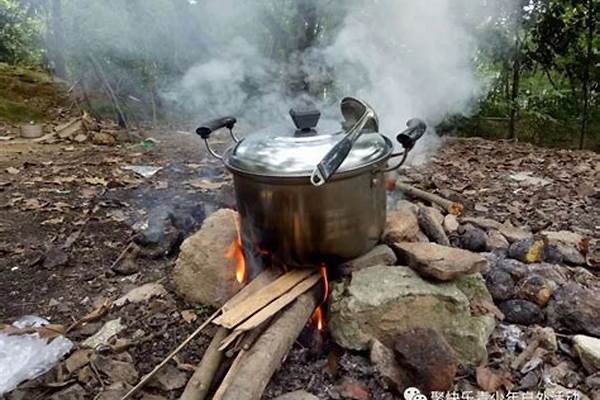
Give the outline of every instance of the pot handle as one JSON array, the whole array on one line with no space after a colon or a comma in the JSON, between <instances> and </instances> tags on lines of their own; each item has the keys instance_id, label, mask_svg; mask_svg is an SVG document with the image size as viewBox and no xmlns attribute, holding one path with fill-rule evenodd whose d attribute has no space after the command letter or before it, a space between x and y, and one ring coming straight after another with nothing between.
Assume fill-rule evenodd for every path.
<instances>
[{"instance_id":1,"label":"pot handle","mask_svg":"<svg viewBox=\"0 0 600 400\"><path fill-rule=\"evenodd\" d=\"M199 126L196 130L196 132L205 142L206 147L209 153L214 157L218 159L222 159L222 156L216 153L210 146L208 140L211 134L215 131L224 128L228 128L230 134L233 140L238 144L240 140L233 132L233 128L236 122L237 122L236 118L228 116L212 120L205 123Z\"/></svg>"},{"instance_id":2,"label":"pot handle","mask_svg":"<svg viewBox=\"0 0 600 400\"><path fill-rule=\"evenodd\" d=\"M407 128L396 136L397 141L401 144L404 150L404 152L392 154L391 158L395 157L402 156L401 161L395 166L387 168L384 172L389 172L398 169L405 162L409 152L411 151L418 140L423 136L427 129L426 123L422 120L418 118L414 118L407 121Z\"/></svg>"}]
</instances>

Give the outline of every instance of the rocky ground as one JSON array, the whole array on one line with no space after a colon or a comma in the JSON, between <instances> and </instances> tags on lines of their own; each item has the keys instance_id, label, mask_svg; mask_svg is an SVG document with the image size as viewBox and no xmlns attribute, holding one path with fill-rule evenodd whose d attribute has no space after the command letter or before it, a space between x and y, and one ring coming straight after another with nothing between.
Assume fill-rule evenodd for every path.
<instances>
[{"instance_id":1,"label":"rocky ground","mask_svg":"<svg viewBox=\"0 0 600 400\"><path fill-rule=\"evenodd\" d=\"M397 191L389 194L390 217L410 225L390 225L386 238L399 262L384 257L346 268L347 280L335 284L326 338L316 341L309 330L302 335L267 388L265 399L301 388L323 399L397 399L395 388L415 379L432 384L429 389L446 388L449 381L456 391L511 390L527 391L577 389L579 395L597 399L600 392L598 344L600 321L600 156L594 153L540 149L521 144L470 139L448 140L428 165L402 170L402 178L414 185L465 204L465 215L457 219L425 207L400 201ZM0 321L9 324L29 314L45 318L76 345L67 358L49 372L5 396L10 399L115 399L169 353L210 313L212 307L183 299L177 290L172 273L182 240L198 229L206 217L221 208L235 208L230 179L219 164L208 158L199 140L191 135L165 130L137 132L136 138L110 147L64 140L49 145L16 140L4 141L0 147L0 262L4 283L0 287ZM213 334L211 328L189 346L144 390L143 399L177 398ZM391 314L373 312L372 307L348 316L344 303L361 304L361 294L384 276L387 287L378 298L379 304L397 306ZM445 240L461 255L449 254L426 242ZM357 322L379 328L355 333L340 327ZM432 354L415 354L414 347L424 337ZM113 330L110 340L97 337L99 331ZM401 314L406 309L432 311L428 315L413 310L413 315ZM440 267L439 259L460 259ZM432 220L439 231L427 231Z\"/></svg>"}]
</instances>

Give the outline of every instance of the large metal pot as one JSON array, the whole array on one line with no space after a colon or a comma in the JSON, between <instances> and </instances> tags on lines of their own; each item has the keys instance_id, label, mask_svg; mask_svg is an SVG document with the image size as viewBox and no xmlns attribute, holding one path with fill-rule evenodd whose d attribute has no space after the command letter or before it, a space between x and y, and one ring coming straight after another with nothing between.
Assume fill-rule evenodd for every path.
<instances>
[{"instance_id":1,"label":"large metal pot","mask_svg":"<svg viewBox=\"0 0 600 400\"><path fill-rule=\"evenodd\" d=\"M240 140L231 132L236 120L232 116L212 121L197 128L197 133L205 139L208 150L214 156L221 159L228 170L232 173L238 209L241 217L241 232L245 245L255 246L272 254L289 266L307 266L339 262L360 256L374 247L380 239L386 219L386 195L384 185L384 172L398 167L388 168L387 163L391 157L403 156L402 163L416 140L424 133L426 126L421 120L409 120L409 128L397 136L405 151L394 155L391 139L376 132L362 134L352 142L351 149L337 170L324 182L311 182L315 167L347 135L348 131L320 134L315 130L320 114L317 110L290 110L297 129L288 134L252 135ZM209 147L208 139L212 131L227 127L236 142L220 156ZM377 119L368 121L362 125L377 128ZM346 122L355 125L359 117L353 118L346 115Z\"/></svg>"}]
</instances>

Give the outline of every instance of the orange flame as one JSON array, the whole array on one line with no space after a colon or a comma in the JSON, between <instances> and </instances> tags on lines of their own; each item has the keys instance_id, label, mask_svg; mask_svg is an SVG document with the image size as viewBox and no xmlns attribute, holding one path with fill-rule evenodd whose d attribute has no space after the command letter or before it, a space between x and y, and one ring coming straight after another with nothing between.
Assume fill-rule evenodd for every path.
<instances>
[{"instance_id":1,"label":"orange flame","mask_svg":"<svg viewBox=\"0 0 600 400\"><path fill-rule=\"evenodd\" d=\"M235 270L236 278L237 282L241 284L245 282L246 278L246 263L243 251L242 245L240 225L238 219L236 219L236 223L237 237L231 244L225 256L227 259L235 261Z\"/></svg>"},{"instance_id":2,"label":"orange flame","mask_svg":"<svg viewBox=\"0 0 600 400\"><path fill-rule=\"evenodd\" d=\"M325 324L324 319L322 307L327 300L329 293L329 287L326 264L322 264L320 268L320 273L322 277L323 281L324 289L324 296L322 301L320 305L316 309L311 319L311 320L315 322L318 331L322 332Z\"/></svg>"}]
</instances>

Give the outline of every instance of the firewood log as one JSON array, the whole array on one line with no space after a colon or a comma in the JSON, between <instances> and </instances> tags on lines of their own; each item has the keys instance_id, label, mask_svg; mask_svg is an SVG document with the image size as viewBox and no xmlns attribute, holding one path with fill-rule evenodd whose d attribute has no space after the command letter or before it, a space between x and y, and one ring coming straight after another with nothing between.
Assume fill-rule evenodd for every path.
<instances>
[{"instance_id":1,"label":"firewood log","mask_svg":"<svg viewBox=\"0 0 600 400\"><path fill-rule=\"evenodd\" d=\"M217 390L223 393L223 400L253 400L260 399L269 381L276 370L280 365L316 308L318 304L322 299L322 288L320 284L298 297L294 302L274 318L273 322L257 340L251 348L239 359L239 363L236 367L235 375L227 382L228 387Z\"/></svg>"}]
</instances>

